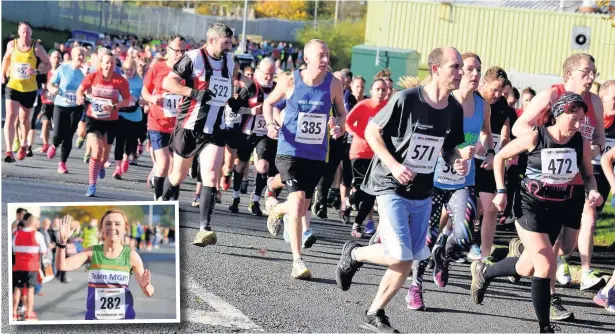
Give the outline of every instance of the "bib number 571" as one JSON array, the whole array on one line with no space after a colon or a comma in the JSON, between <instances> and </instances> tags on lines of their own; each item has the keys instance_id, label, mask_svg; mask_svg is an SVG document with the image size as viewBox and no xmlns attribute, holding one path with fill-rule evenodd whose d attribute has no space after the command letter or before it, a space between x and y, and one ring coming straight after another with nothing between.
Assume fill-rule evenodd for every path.
<instances>
[{"instance_id":1,"label":"bib number 571","mask_svg":"<svg viewBox=\"0 0 615 334\"><path fill-rule=\"evenodd\" d=\"M424 159L427 154L427 159L428 161L432 159L435 149L433 146L425 145L416 145L414 148L413 155L412 153L411 159L425 160Z\"/></svg>"}]
</instances>

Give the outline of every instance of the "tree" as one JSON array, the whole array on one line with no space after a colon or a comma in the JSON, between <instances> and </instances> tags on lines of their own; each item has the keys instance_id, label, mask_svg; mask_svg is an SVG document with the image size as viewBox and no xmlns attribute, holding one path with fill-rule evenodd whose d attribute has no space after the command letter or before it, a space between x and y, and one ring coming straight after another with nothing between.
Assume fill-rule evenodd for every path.
<instances>
[{"instance_id":1,"label":"tree","mask_svg":"<svg viewBox=\"0 0 615 334\"><path fill-rule=\"evenodd\" d=\"M308 3L304 0L292 0L290 1L258 1L253 5L257 17L269 17L290 20L306 20L310 17L308 9Z\"/></svg>"},{"instance_id":2,"label":"tree","mask_svg":"<svg viewBox=\"0 0 615 334\"><path fill-rule=\"evenodd\" d=\"M351 22L349 21L340 22L336 27L331 23L319 26L315 29L310 25L297 32L297 40L304 45L311 39L321 39L327 43L330 53L330 59L331 67L336 70L350 66L352 55L352 46L364 43L365 25L365 20Z\"/></svg>"},{"instance_id":3,"label":"tree","mask_svg":"<svg viewBox=\"0 0 615 334\"><path fill-rule=\"evenodd\" d=\"M71 206L62 208L56 213L61 217L68 214L78 221L82 224L88 224L91 219L100 219L107 210L114 208L118 208L125 212L130 224L136 221L143 221L144 216L144 209L140 206Z\"/></svg>"}]
</instances>

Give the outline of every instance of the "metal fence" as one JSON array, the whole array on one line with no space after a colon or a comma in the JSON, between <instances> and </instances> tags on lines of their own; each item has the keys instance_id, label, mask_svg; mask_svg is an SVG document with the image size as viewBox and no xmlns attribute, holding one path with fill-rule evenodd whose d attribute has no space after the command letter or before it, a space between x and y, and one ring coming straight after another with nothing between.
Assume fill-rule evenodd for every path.
<instances>
[{"instance_id":1,"label":"metal fence","mask_svg":"<svg viewBox=\"0 0 615 334\"><path fill-rule=\"evenodd\" d=\"M238 36L242 31L242 19L199 15L168 7L139 7L132 4L113 3L96 1L1 1L2 11L2 19L16 22L26 20L36 27L44 27L63 30L85 29L114 34L127 33L141 36L158 37L178 34L197 40L205 39L206 30L209 24L220 21L225 23L234 30ZM267 40L282 41L294 41L296 31L312 23L299 21L289 21L277 19L256 19L247 21L246 35L258 35Z\"/></svg>"}]
</instances>

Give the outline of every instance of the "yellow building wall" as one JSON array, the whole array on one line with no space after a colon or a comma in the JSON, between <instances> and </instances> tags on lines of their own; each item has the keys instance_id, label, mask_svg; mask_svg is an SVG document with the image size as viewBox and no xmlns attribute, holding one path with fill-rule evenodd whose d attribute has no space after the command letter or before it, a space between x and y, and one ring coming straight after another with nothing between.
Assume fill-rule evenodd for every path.
<instances>
[{"instance_id":1,"label":"yellow building wall","mask_svg":"<svg viewBox=\"0 0 615 334\"><path fill-rule=\"evenodd\" d=\"M561 75L563 62L570 55L576 52L588 52L596 58L597 71L601 73L597 81L615 79L615 28L605 16L512 9L484 8L476 6L453 5L451 14L447 6L436 3L389 1L369 1L368 5L365 44L417 50L421 55L421 63L426 65L428 54L433 48L441 46L454 46L461 52L476 52L483 62L483 68L496 65L508 70L513 70L524 73ZM572 30L573 26L584 26L591 27L589 50L573 50L571 46Z\"/></svg>"}]
</instances>

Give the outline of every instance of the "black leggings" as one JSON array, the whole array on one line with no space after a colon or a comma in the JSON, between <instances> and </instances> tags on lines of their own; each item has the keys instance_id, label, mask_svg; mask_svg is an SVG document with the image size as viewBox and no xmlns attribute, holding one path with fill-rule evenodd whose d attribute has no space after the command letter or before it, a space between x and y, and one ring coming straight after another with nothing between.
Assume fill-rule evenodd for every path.
<instances>
[{"instance_id":1,"label":"black leggings","mask_svg":"<svg viewBox=\"0 0 615 334\"><path fill-rule=\"evenodd\" d=\"M53 122L54 126L53 137L53 146L58 147L61 145L61 161L65 163L72 149L72 140L77 128L83 112L83 106L69 107L63 107L55 105L53 113Z\"/></svg>"},{"instance_id":2,"label":"black leggings","mask_svg":"<svg viewBox=\"0 0 615 334\"><path fill-rule=\"evenodd\" d=\"M355 218L355 224L361 225L373 208L376 198L375 196L366 193L359 188L363 182L369 168L372 159L352 159L353 179L353 183L354 193L351 195L350 200L351 204L357 204L358 208L358 212Z\"/></svg>"},{"instance_id":3,"label":"black leggings","mask_svg":"<svg viewBox=\"0 0 615 334\"><path fill-rule=\"evenodd\" d=\"M137 142L139 135L139 130L141 126L140 122L134 122L127 120L122 117L119 117L117 126L119 131L116 131L115 136L115 143L114 156L115 160L123 160L124 153L128 156L131 154L135 154L138 143Z\"/></svg>"},{"instance_id":4,"label":"black leggings","mask_svg":"<svg viewBox=\"0 0 615 334\"><path fill-rule=\"evenodd\" d=\"M327 202L327 198L330 187L333 183L336 171L341 161L343 174L342 182L347 187L351 187L353 174L352 171L352 165L349 158L349 144L346 143L346 138L345 136L339 139L330 139L330 148L328 156L329 160L328 161L322 178L318 184L318 195L317 202L325 205Z\"/></svg>"}]
</instances>

